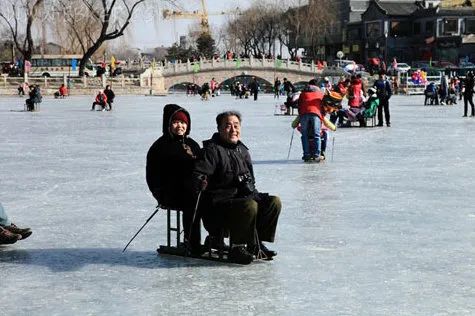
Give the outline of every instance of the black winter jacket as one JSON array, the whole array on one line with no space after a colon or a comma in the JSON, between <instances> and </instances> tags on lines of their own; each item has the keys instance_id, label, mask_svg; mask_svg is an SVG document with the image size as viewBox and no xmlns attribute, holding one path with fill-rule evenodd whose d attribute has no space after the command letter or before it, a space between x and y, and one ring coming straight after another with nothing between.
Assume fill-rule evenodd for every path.
<instances>
[{"instance_id":1,"label":"black winter jacket","mask_svg":"<svg viewBox=\"0 0 475 316\"><path fill-rule=\"evenodd\" d=\"M204 200L213 206L218 202L232 198L247 197L254 197L258 192L254 187L255 181L251 159L248 149L243 143L231 144L226 143L221 140L218 133L215 133L212 138L203 142L203 157L196 162L193 174L193 178L194 190L199 190L200 179L203 175L207 177L208 184L207 188L204 192ZM244 185L248 185L246 189Z\"/></svg>"},{"instance_id":2,"label":"black winter jacket","mask_svg":"<svg viewBox=\"0 0 475 316\"><path fill-rule=\"evenodd\" d=\"M175 104L165 105L163 117L163 134L150 148L147 155L146 174L146 180L150 190L160 205L175 208L183 208L192 205L191 196L191 175L195 161L200 154L200 147L192 138L188 137L191 127L191 119L189 114L186 110ZM178 111L182 111L187 115L189 122L185 135L181 137L172 134L169 130L172 116Z\"/></svg>"},{"instance_id":3,"label":"black winter jacket","mask_svg":"<svg viewBox=\"0 0 475 316\"><path fill-rule=\"evenodd\" d=\"M112 103L113 102L115 97L115 93L110 89L106 89L105 88L104 93L107 97L107 101L110 103Z\"/></svg>"}]
</instances>

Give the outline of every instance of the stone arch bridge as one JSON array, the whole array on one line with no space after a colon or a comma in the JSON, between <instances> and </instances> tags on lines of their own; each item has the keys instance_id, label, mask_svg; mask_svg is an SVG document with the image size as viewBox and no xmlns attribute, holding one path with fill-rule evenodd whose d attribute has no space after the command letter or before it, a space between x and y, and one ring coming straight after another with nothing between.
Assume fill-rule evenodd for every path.
<instances>
[{"instance_id":1,"label":"stone arch bridge","mask_svg":"<svg viewBox=\"0 0 475 316\"><path fill-rule=\"evenodd\" d=\"M307 81L317 76L322 76L322 70L318 69L314 63L309 64L287 60L261 59L250 58L248 59L220 60L201 60L196 62L176 63L168 63L164 65L148 68L140 77L140 85L143 87L150 87L153 93L162 94L166 94L171 87L177 84L184 83L195 83L199 85L210 81L213 76L219 83L231 78L244 75L251 76L255 76L265 80L272 84L277 76L281 81L284 77L288 78L291 82L298 82Z\"/></svg>"}]
</instances>

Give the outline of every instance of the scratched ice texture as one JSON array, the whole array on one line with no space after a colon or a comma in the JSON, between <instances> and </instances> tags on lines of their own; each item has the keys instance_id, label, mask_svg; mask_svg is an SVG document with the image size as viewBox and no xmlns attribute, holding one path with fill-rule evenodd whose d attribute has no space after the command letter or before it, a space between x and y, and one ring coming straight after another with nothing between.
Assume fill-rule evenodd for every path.
<instances>
[{"instance_id":1,"label":"scratched ice texture","mask_svg":"<svg viewBox=\"0 0 475 316\"><path fill-rule=\"evenodd\" d=\"M340 129L330 136L326 162L318 164L303 164L300 135L295 132L288 161L287 156L292 137L291 116L274 116L275 105L283 102L263 94L257 102L222 95L207 102L177 94L165 97L117 96L113 112L89 111L93 96L74 96L60 101L46 96L39 112L22 112L24 99L13 97L0 97L0 199L13 222L20 226L30 226L34 232L30 239L0 248L0 315L7 315L299 315L475 315L475 193L475 118L462 118L462 106L423 106L423 96L396 96L391 99L392 127ZM145 183L145 159L148 148L161 133L163 105L176 102L190 111L192 118L192 137L200 143L216 130L215 117L221 110L236 109L243 113L242 140L250 149L254 161L258 190L281 196L283 205L275 244L268 245L279 253L275 260L244 266L156 254L157 245L165 243L165 214L160 211L122 255L121 249L154 210L155 202Z\"/></svg>"}]
</instances>

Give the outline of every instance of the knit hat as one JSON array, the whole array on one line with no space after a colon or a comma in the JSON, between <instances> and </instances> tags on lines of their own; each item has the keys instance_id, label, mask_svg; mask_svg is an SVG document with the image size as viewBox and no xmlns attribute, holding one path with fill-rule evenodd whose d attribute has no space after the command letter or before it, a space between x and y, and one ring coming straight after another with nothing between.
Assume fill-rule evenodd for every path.
<instances>
[{"instance_id":1,"label":"knit hat","mask_svg":"<svg viewBox=\"0 0 475 316\"><path fill-rule=\"evenodd\" d=\"M336 108L340 109L341 108L341 104L343 97L343 95L337 92L333 91L329 92L330 93L325 94L322 100L323 104L327 106Z\"/></svg>"},{"instance_id":2,"label":"knit hat","mask_svg":"<svg viewBox=\"0 0 475 316\"><path fill-rule=\"evenodd\" d=\"M182 111L177 111L172 117L170 122L177 121L181 121L187 124L187 125L189 124L189 120L186 114Z\"/></svg>"}]
</instances>

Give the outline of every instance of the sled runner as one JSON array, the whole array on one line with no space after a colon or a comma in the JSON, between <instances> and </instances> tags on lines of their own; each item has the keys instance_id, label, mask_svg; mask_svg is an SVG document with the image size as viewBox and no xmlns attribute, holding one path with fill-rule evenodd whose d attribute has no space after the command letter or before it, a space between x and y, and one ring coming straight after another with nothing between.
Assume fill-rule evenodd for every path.
<instances>
[{"instance_id":1,"label":"sled runner","mask_svg":"<svg viewBox=\"0 0 475 316\"><path fill-rule=\"evenodd\" d=\"M159 254L172 255L202 259L223 262L232 263L228 260L228 256L232 243L231 237L228 238L229 246L224 243L224 240L227 234L224 229L221 230L220 235L215 239L209 236L207 236L199 254L191 254L182 235L184 236L181 223L182 210L166 209L167 215L167 241L166 245L160 245L156 252ZM268 258L263 254L260 251L257 260L272 260L271 256Z\"/></svg>"},{"instance_id":2,"label":"sled runner","mask_svg":"<svg viewBox=\"0 0 475 316\"><path fill-rule=\"evenodd\" d=\"M218 246L213 244L207 236L205 243L202 247L201 255L192 255L189 250L185 242L181 222L182 210L166 209L167 217L167 241L166 245L160 245L157 251L159 254L163 254L197 258L223 262L228 262L228 255L229 247L224 244L224 243ZM224 230L222 236L218 236L221 240L224 239Z\"/></svg>"}]
</instances>

